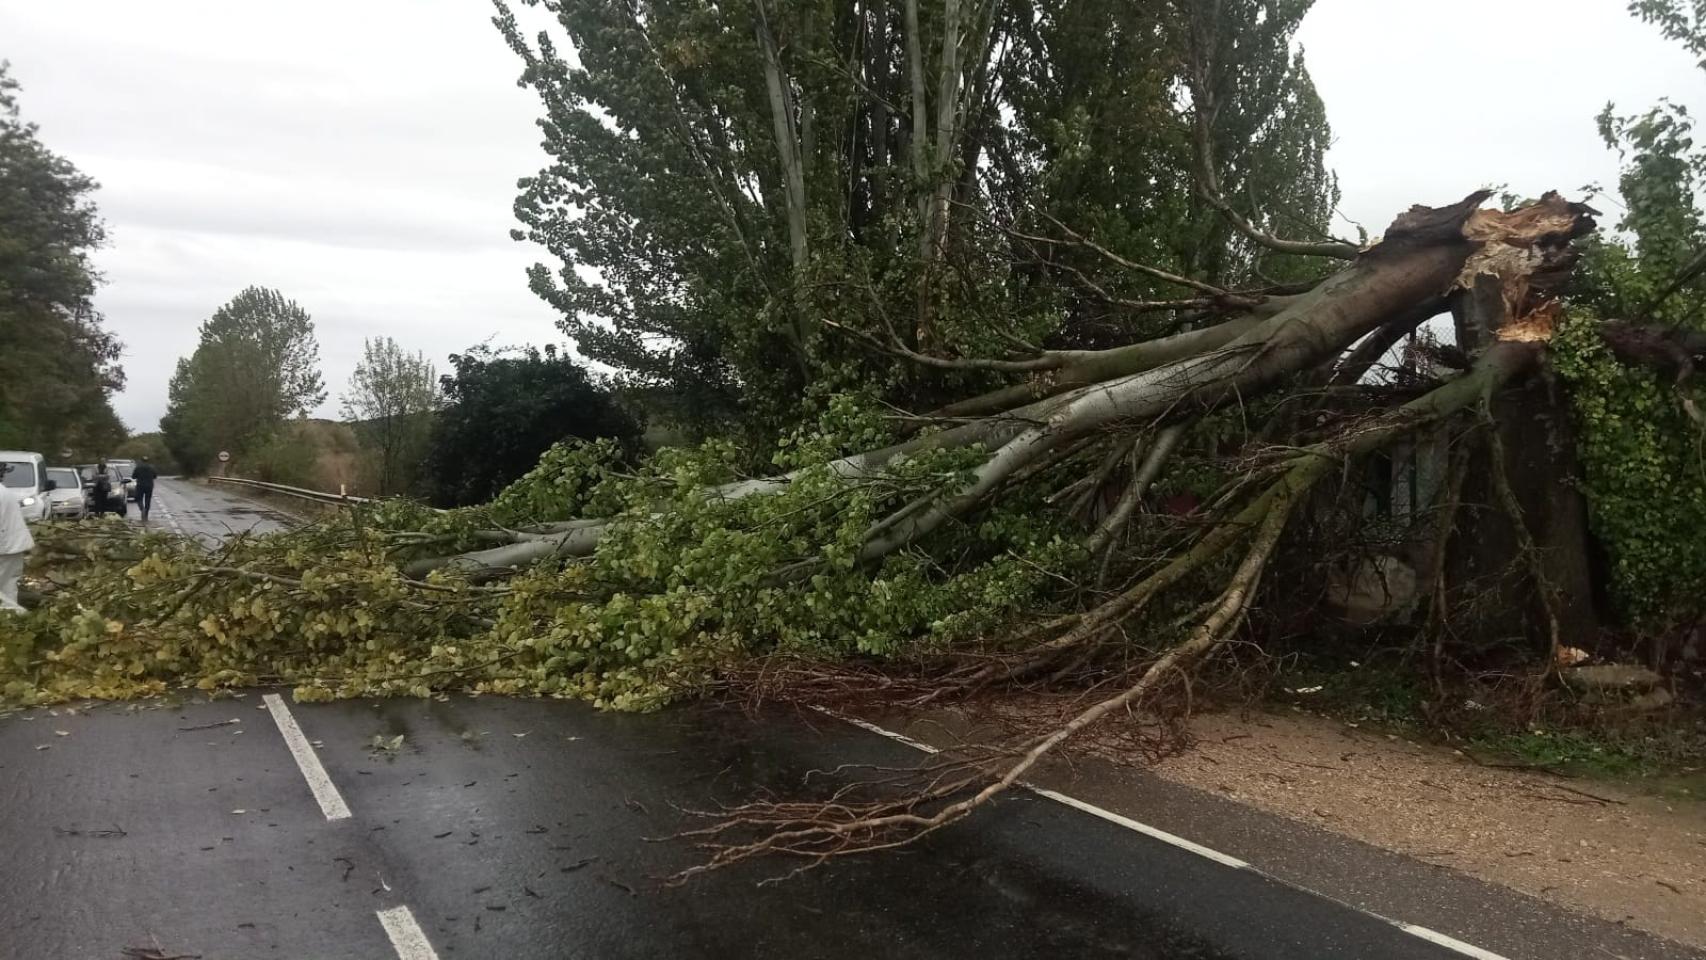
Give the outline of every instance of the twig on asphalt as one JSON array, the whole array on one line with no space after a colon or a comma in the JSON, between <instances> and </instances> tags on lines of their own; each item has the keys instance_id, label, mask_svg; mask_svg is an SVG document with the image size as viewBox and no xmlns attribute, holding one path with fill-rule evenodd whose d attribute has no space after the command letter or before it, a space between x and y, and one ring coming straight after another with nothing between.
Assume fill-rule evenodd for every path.
<instances>
[{"instance_id":1,"label":"twig on asphalt","mask_svg":"<svg viewBox=\"0 0 1706 960\"><path fill-rule=\"evenodd\" d=\"M177 728L179 732L186 732L210 729L225 726L237 724L241 722L240 718L234 718L226 720L203 724Z\"/></svg>"},{"instance_id":2,"label":"twig on asphalt","mask_svg":"<svg viewBox=\"0 0 1706 960\"><path fill-rule=\"evenodd\" d=\"M56 826L53 829L56 836L69 837L83 837L101 839L123 838L128 836L127 832L116 826L111 829L105 829L85 831L81 830L61 828Z\"/></svg>"},{"instance_id":3,"label":"twig on asphalt","mask_svg":"<svg viewBox=\"0 0 1706 960\"><path fill-rule=\"evenodd\" d=\"M121 955L132 960L199 960L203 955L182 953L178 954L167 954L158 945L157 939L153 947L126 947L121 950Z\"/></svg>"}]
</instances>

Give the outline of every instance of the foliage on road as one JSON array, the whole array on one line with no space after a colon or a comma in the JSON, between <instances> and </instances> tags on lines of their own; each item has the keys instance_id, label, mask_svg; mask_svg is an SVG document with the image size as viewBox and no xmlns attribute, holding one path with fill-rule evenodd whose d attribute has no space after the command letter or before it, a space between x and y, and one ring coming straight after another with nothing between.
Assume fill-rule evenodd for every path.
<instances>
[{"instance_id":1,"label":"foliage on road","mask_svg":"<svg viewBox=\"0 0 1706 960\"><path fill-rule=\"evenodd\" d=\"M63 450L87 459L102 454L125 433L110 402L111 394L123 384L119 342L107 331L91 300L101 279L92 262L92 253L106 242L105 229L92 198L98 184L40 141L36 125L23 120L18 99L19 85L0 61L0 448L38 450L57 461Z\"/></svg>"},{"instance_id":2,"label":"foliage on road","mask_svg":"<svg viewBox=\"0 0 1706 960\"><path fill-rule=\"evenodd\" d=\"M718 669L765 649L832 658L860 654L895 657L951 648L985 635L1045 598L1079 551L1039 509L1042 485L942 544L956 554L983 557L948 574L927 555L898 555L873 572L855 561L861 534L881 513L965 470L974 452L944 452L907 461L878 482L851 484L817 465L776 496L730 501L707 495L732 477L737 452L725 443L664 454L632 474L621 468L617 446L564 447L490 507L435 513L400 500L284 533L234 538L211 556L193 542L110 523L44 528L40 563L65 583L7 635L4 695L23 700L146 696L185 684L209 688L283 682L296 685L298 698L423 694L452 689L573 696L618 709L648 709L705 687ZM478 542L499 516L512 524L544 517L528 504L551 504L567 488L584 488L583 507L628 522L584 565L538 567L493 587L445 571L415 582L398 572L400 558ZM808 576L775 578L773 569L804 557L816 560Z\"/></svg>"}]
</instances>

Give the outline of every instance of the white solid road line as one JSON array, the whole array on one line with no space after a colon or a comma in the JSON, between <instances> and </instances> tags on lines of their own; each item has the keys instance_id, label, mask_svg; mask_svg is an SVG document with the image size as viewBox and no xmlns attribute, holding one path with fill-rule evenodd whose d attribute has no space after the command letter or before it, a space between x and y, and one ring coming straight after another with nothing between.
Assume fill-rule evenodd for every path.
<instances>
[{"instance_id":1,"label":"white solid road line","mask_svg":"<svg viewBox=\"0 0 1706 960\"><path fill-rule=\"evenodd\" d=\"M384 928L400 960L439 960L437 956L408 906L398 906L377 912L377 917Z\"/></svg>"},{"instance_id":2,"label":"white solid road line","mask_svg":"<svg viewBox=\"0 0 1706 960\"><path fill-rule=\"evenodd\" d=\"M1422 939L1476 960L1508 960L1508 958L1423 927L1381 917L1405 932ZM1380 916L1371 912L1370 916Z\"/></svg>"},{"instance_id":3,"label":"white solid road line","mask_svg":"<svg viewBox=\"0 0 1706 960\"><path fill-rule=\"evenodd\" d=\"M1406 933L1474 960L1510 960L1503 956L1430 929L1383 916L1265 873L1247 862L1073 797L1021 781L1019 785L1034 794L1123 827L1230 868L1252 871L1275 881L1325 899L1393 926ZM815 711L928 754L939 753L937 748L872 723L814 705Z\"/></svg>"},{"instance_id":4,"label":"white solid road line","mask_svg":"<svg viewBox=\"0 0 1706 960\"><path fill-rule=\"evenodd\" d=\"M351 812L281 697L276 694L265 694L263 699L311 791L327 820L349 819Z\"/></svg>"},{"instance_id":5,"label":"white solid road line","mask_svg":"<svg viewBox=\"0 0 1706 960\"><path fill-rule=\"evenodd\" d=\"M1040 788L1027 784L1026 788L1035 794L1158 840L1196 855L1234 869L1254 869L1249 863L1124 816L1056 791Z\"/></svg>"},{"instance_id":6,"label":"white solid road line","mask_svg":"<svg viewBox=\"0 0 1706 960\"><path fill-rule=\"evenodd\" d=\"M825 715L903 744L928 754L935 754L940 751L932 746L860 719L840 714L820 706L812 706L813 710Z\"/></svg>"}]
</instances>

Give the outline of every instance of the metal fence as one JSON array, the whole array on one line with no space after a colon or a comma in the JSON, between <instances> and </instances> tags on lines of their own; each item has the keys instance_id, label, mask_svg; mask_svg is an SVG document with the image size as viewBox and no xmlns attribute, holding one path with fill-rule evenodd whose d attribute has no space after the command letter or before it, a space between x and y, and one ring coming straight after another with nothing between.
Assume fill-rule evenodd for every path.
<instances>
[{"instance_id":1,"label":"metal fence","mask_svg":"<svg viewBox=\"0 0 1706 960\"><path fill-rule=\"evenodd\" d=\"M375 502L373 498L351 496L340 493L331 493L286 485L233 477L207 477L208 481L238 486L325 504L361 504Z\"/></svg>"}]
</instances>

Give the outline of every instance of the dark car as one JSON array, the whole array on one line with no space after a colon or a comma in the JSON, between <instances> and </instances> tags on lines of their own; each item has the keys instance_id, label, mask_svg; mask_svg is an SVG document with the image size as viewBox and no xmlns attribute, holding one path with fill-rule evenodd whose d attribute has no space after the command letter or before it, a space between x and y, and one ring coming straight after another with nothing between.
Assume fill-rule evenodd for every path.
<instances>
[{"instance_id":1,"label":"dark car","mask_svg":"<svg viewBox=\"0 0 1706 960\"><path fill-rule=\"evenodd\" d=\"M136 461L129 459L107 459L109 473L115 476L123 484L127 500L134 502L137 497L136 483L132 476L136 466Z\"/></svg>"},{"instance_id":2,"label":"dark car","mask_svg":"<svg viewBox=\"0 0 1706 960\"><path fill-rule=\"evenodd\" d=\"M88 511L92 513L111 512L123 517L127 515L128 509L125 479L110 468L108 472L109 482L109 492L104 506L96 502L97 495L94 480L98 465L86 464L76 467L84 483L87 496Z\"/></svg>"}]
</instances>

